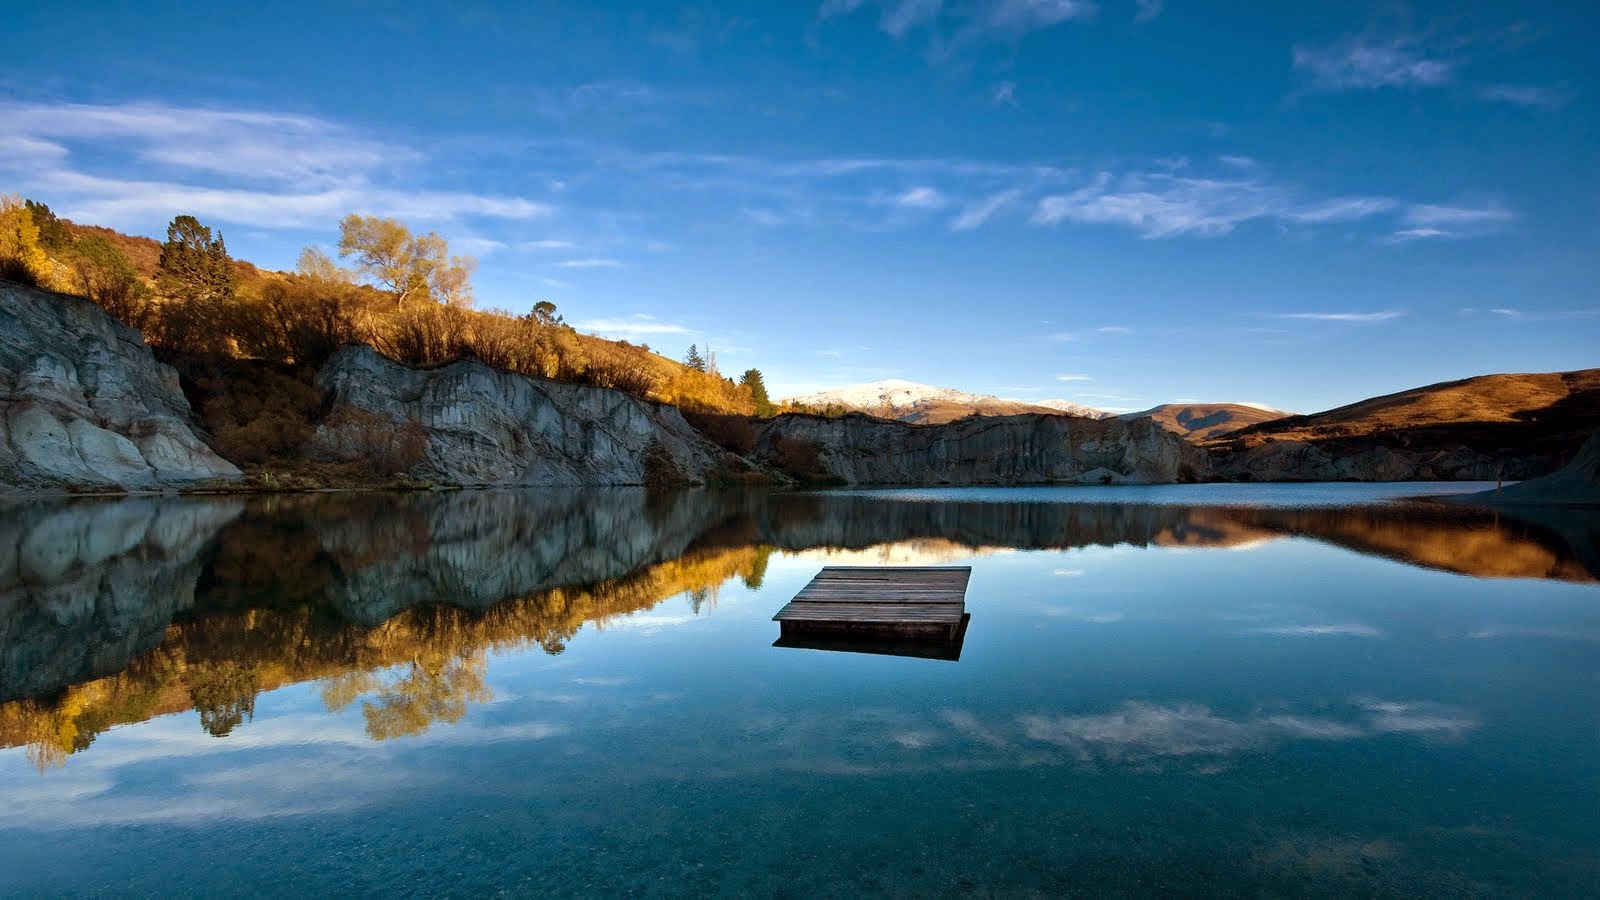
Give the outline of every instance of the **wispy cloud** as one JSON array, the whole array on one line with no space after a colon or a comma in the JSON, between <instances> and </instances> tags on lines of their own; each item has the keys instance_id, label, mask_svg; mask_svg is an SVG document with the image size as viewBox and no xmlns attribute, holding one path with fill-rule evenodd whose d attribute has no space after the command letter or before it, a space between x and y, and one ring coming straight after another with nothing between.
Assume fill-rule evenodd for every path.
<instances>
[{"instance_id":1,"label":"wispy cloud","mask_svg":"<svg viewBox=\"0 0 1600 900\"><path fill-rule=\"evenodd\" d=\"M645 314L637 314L626 318L600 318L574 323L573 327L578 330L598 334L604 336L634 339L651 335L678 334L693 334L694 330L680 324L662 321L651 315Z\"/></svg>"},{"instance_id":2,"label":"wispy cloud","mask_svg":"<svg viewBox=\"0 0 1600 900\"><path fill-rule=\"evenodd\" d=\"M564 260L553 264L557 267L569 269L617 269L624 268L625 264L620 260L607 257L587 257Z\"/></svg>"},{"instance_id":3,"label":"wispy cloud","mask_svg":"<svg viewBox=\"0 0 1600 900\"><path fill-rule=\"evenodd\" d=\"M1136 0L1137 10L1134 19L1134 23L1142 23L1150 21L1160 15L1164 8L1162 0Z\"/></svg>"},{"instance_id":4,"label":"wispy cloud","mask_svg":"<svg viewBox=\"0 0 1600 900\"><path fill-rule=\"evenodd\" d=\"M1454 64L1450 61L1431 55L1415 41L1404 38L1353 37L1324 47L1296 46L1293 50L1293 65L1310 79L1309 86L1315 90L1333 92L1400 87L1428 87L1447 84L1453 76Z\"/></svg>"},{"instance_id":5,"label":"wispy cloud","mask_svg":"<svg viewBox=\"0 0 1600 900\"><path fill-rule=\"evenodd\" d=\"M1400 218L1402 226L1385 239L1385 243L1396 244L1424 240L1475 237L1491 233L1516 218L1515 212L1501 205L1460 206L1425 204L1416 204L1406 207Z\"/></svg>"},{"instance_id":6,"label":"wispy cloud","mask_svg":"<svg viewBox=\"0 0 1600 900\"><path fill-rule=\"evenodd\" d=\"M1134 333L1134 329L1127 326L1117 325L1110 325L1106 326L1101 326L1094 329L1095 333L1110 335L1130 335Z\"/></svg>"},{"instance_id":7,"label":"wispy cloud","mask_svg":"<svg viewBox=\"0 0 1600 900\"><path fill-rule=\"evenodd\" d=\"M995 86L992 96L993 101L997 104L1014 107L1019 107L1019 102L1016 95L1016 83L1011 81L1003 81Z\"/></svg>"},{"instance_id":8,"label":"wispy cloud","mask_svg":"<svg viewBox=\"0 0 1600 900\"><path fill-rule=\"evenodd\" d=\"M1517 84L1491 84L1479 89L1478 96L1484 100L1546 110L1558 109L1567 102L1566 92L1554 88Z\"/></svg>"},{"instance_id":9,"label":"wispy cloud","mask_svg":"<svg viewBox=\"0 0 1600 900\"><path fill-rule=\"evenodd\" d=\"M1408 207L1403 218L1409 224L1421 227L1434 227L1471 226L1505 222L1515 218L1514 212L1499 205L1473 206L1461 206L1419 204Z\"/></svg>"},{"instance_id":10,"label":"wispy cloud","mask_svg":"<svg viewBox=\"0 0 1600 900\"><path fill-rule=\"evenodd\" d=\"M980 227L1001 210L1015 202L1023 193L1018 189L1009 189L993 193L967 206L949 223L952 231L966 231Z\"/></svg>"},{"instance_id":11,"label":"wispy cloud","mask_svg":"<svg viewBox=\"0 0 1600 900\"><path fill-rule=\"evenodd\" d=\"M1385 310L1373 312L1311 312L1276 314L1272 317L1283 319L1368 324L1389 321L1406 315L1404 310Z\"/></svg>"},{"instance_id":12,"label":"wispy cloud","mask_svg":"<svg viewBox=\"0 0 1600 900\"><path fill-rule=\"evenodd\" d=\"M1217 236L1231 232L1239 224L1280 214L1289 204L1280 189L1256 180L1194 178L1161 173L1139 173L1115 177L1104 171L1089 184L1071 193L1046 196L1039 201L1030 220L1034 225L1051 226L1067 221L1085 224L1111 224L1134 228L1146 239L1182 235Z\"/></svg>"},{"instance_id":13,"label":"wispy cloud","mask_svg":"<svg viewBox=\"0 0 1600 900\"><path fill-rule=\"evenodd\" d=\"M908 189L892 198L893 205L906 209L931 210L944 207L948 201L941 192L931 186L919 185Z\"/></svg>"},{"instance_id":14,"label":"wispy cloud","mask_svg":"<svg viewBox=\"0 0 1600 900\"><path fill-rule=\"evenodd\" d=\"M542 239L521 242L517 245L519 249L534 251L569 250L577 247L573 241L557 239Z\"/></svg>"},{"instance_id":15,"label":"wispy cloud","mask_svg":"<svg viewBox=\"0 0 1600 900\"><path fill-rule=\"evenodd\" d=\"M948 60L972 47L988 43L1015 43L1030 32L1047 29L1069 22L1092 19L1097 11L1096 5L1088 0L977 0L973 3L947 4L940 0L824 0L818 17L825 20L850 14L867 7L878 9L878 27L893 39L902 40L914 33L926 33L928 59L934 63Z\"/></svg>"},{"instance_id":16,"label":"wispy cloud","mask_svg":"<svg viewBox=\"0 0 1600 900\"><path fill-rule=\"evenodd\" d=\"M1055 376L1055 380L1059 382L1091 382L1095 380L1093 377L1085 374L1064 374Z\"/></svg>"},{"instance_id":17,"label":"wispy cloud","mask_svg":"<svg viewBox=\"0 0 1600 900\"><path fill-rule=\"evenodd\" d=\"M0 103L0 143L27 153L0 155L0 168L21 189L50 196L58 208L71 217L124 227L143 225L183 211L216 221L270 229L329 224L351 210L421 221L446 221L469 217L524 219L551 214L550 205L513 196L400 187L417 183L416 173L427 157L399 141L379 139L316 117L296 114L138 102L106 105L12 101Z\"/></svg>"},{"instance_id":18,"label":"wispy cloud","mask_svg":"<svg viewBox=\"0 0 1600 900\"><path fill-rule=\"evenodd\" d=\"M1319 224L1355 221L1391 211L1398 205L1397 200L1381 197L1339 197L1313 204L1288 212L1285 217L1295 222Z\"/></svg>"}]
</instances>

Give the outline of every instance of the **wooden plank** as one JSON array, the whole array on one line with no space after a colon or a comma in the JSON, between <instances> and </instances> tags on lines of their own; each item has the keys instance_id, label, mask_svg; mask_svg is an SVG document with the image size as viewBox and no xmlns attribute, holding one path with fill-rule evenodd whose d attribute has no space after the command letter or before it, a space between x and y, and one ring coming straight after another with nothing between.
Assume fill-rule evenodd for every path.
<instances>
[{"instance_id":1,"label":"wooden plank","mask_svg":"<svg viewBox=\"0 0 1600 900\"><path fill-rule=\"evenodd\" d=\"M936 638L954 636L965 620L965 595L971 572L970 567L883 567L831 566L822 568L804 588L772 617L782 624L783 634L792 636L807 628L842 630L860 629Z\"/></svg>"}]
</instances>

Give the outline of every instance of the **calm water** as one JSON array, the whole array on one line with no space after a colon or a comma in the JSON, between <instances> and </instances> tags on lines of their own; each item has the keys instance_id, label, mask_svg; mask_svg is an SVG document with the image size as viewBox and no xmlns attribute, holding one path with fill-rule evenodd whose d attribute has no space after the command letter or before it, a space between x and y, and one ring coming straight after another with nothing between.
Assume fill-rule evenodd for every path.
<instances>
[{"instance_id":1,"label":"calm water","mask_svg":"<svg viewBox=\"0 0 1600 900\"><path fill-rule=\"evenodd\" d=\"M0 894L352 894L402 893L906 895L1124 893L1594 895L1600 884L1600 514L1569 513L1526 519L1431 504L1379 502L1410 487L1319 486L895 491L794 495L485 492L429 495L139 499L0 507ZM971 564L970 625L958 662L776 647L772 614L824 564Z\"/></svg>"}]
</instances>

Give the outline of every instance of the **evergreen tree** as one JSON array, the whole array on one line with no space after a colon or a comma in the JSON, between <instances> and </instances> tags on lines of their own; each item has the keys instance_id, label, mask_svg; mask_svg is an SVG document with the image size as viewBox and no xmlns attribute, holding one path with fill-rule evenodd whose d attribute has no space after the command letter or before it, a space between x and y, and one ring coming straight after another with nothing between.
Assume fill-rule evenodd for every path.
<instances>
[{"instance_id":1,"label":"evergreen tree","mask_svg":"<svg viewBox=\"0 0 1600 900\"><path fill-rule=\"evenodd\" d=\"M25 205L32 217L34 224L37 228L39 245L47 251L62 250L72 243L72 236L65 224L45 203L26 199Z\"/></svg>"},{"instance_id":2,"label":"evergreen tree","mask_svg":"<svg viewBox=\"0 0 1600 900\"><path fill-rule=\"evenodd\" d=\"M706 362L699 352L697 345L692 344L688 351L684 361L689 368L702 373L707 370Z\"/></svg>"},{"instance_id":3,"label":"evergreen tree","mask_svg":"<svg viewBox=\"0 0 1600 900\"><path fill-rule=\"evenodd\" d=\"M775 407L769 397L763 376L759 369L752 368L745 371L741 377L740 384L746 387L750 392L754 404L755 414L760 417L770 417L775 411Z\"/></svg>"},{"instance_id":4,"label":"evergreen tree","mask_svg":"<svg viewBox=\"0 0 1600 900\"><path fill-rule=\"evenodd\" d=\"M157 277L158 290L169 300L162 308L161 327L163 340L170 345L194 349L219 350L225 339L226 310L236 290L234 270L220 233L213 237L211 229L192 216L183 215L175 218L169 226L167 240L162 246Z\"/></svg>"}]
</instances>

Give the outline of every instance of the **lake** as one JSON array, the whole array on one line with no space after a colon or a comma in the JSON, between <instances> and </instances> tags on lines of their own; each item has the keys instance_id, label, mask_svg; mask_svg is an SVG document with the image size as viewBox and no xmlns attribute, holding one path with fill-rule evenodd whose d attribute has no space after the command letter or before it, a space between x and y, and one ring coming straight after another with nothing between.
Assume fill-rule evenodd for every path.
<instances>
[{"instance_id":1,"label":"lake","mask_svg":"<svg viewBox=\"0 0 1600 900\"><path fill-rule=\"evenodd\" d=\"M891 490L806 493L486 492L139 498L6 505L0 519L0 894L434 894L1017 895L1194 893L1369 895L1596 895L1600 879L1600 512L1496 513L1395 497L1484 486L1435 484ZM777 646L773 614L824 565L970 565L969 624L957 661Z\"/></svg>"}]
</instances>

